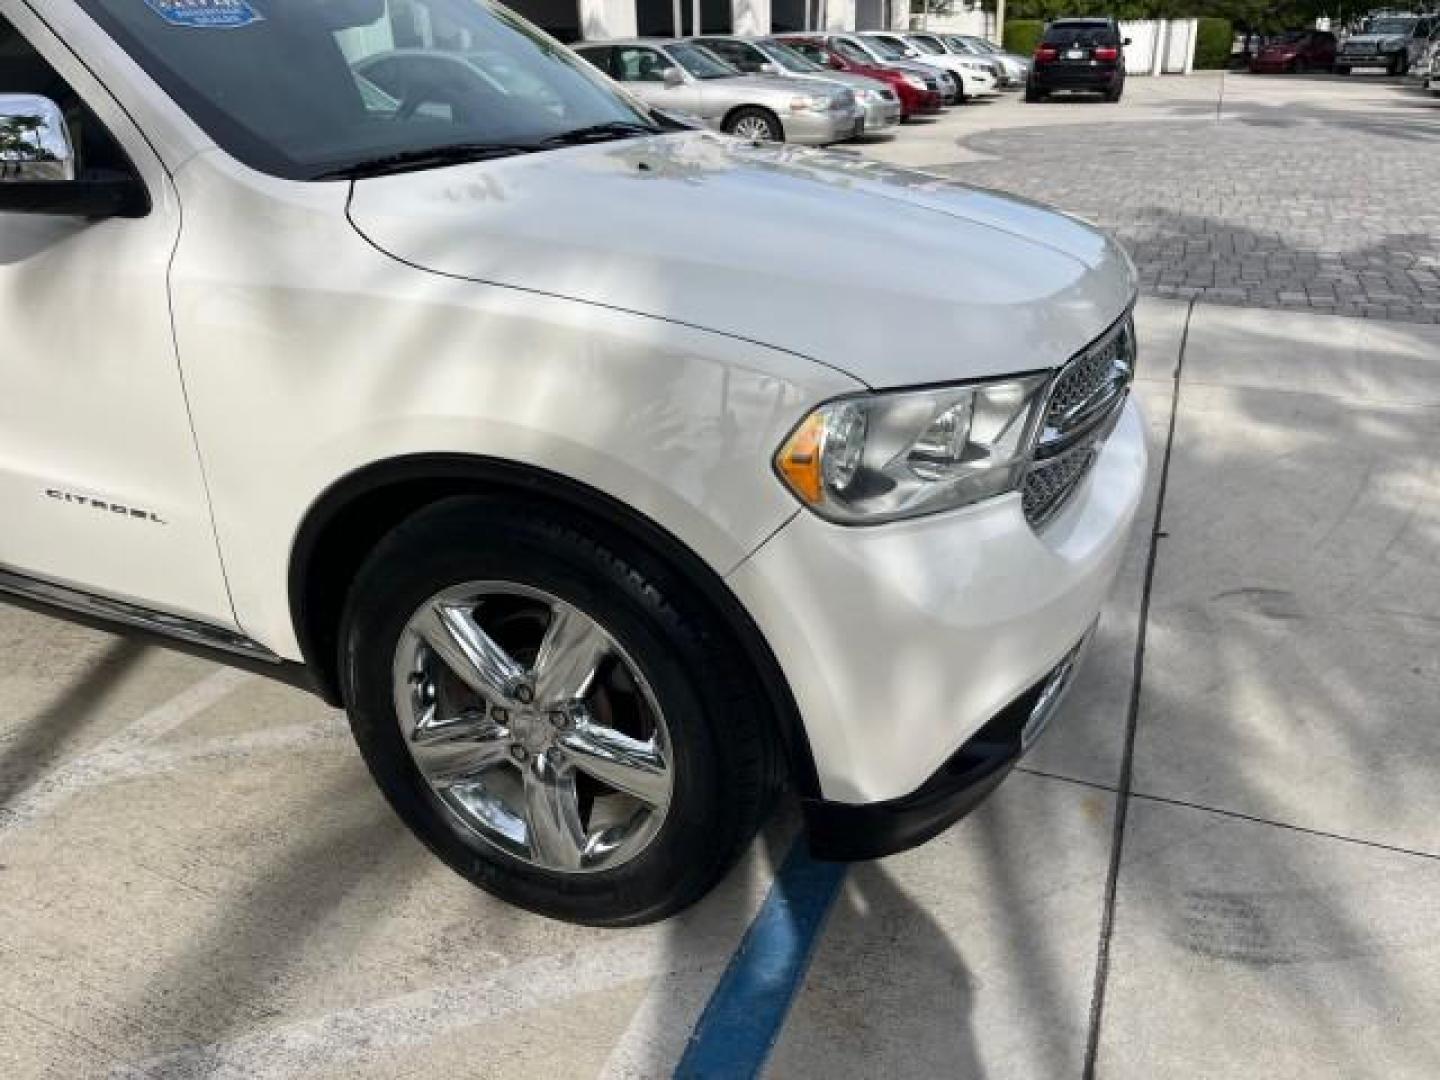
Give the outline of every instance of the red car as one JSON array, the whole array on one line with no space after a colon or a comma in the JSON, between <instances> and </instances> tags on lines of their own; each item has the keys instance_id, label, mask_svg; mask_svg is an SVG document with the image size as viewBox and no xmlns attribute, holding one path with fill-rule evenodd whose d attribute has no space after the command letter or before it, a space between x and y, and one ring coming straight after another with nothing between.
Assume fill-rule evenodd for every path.
<instances>
[{"instance_id":1,"label":"red car","mask_svg":"<svg viewBox=\"0 0 1440 1080\"><path fill-rule=\"evenodd\" d=\"M1329 32L1313 30L1294 30L1285 32L1262 47L1249 61L1249 69L1252 73L1273 72L1303 73L1308 70L1327 70L1333 67L1337 50L1337 38Z\"/></svg>"},{"instance_id":2,"label":"red car","mask_svg":"<svg viewBox=\"0 0 1440 1080\"><path fill-rule=\"evenodd\" d=\"M944 105L943 95L937 90L928 88L922 78L896 68L876 65L856 50L847 49L844 42L834 42L821 36L793 35L775 35L774 40L795 49L814 62L826 67L872 78L885 83L893 88L900 100L902 120L915 116L940 112Z\"/></svg>"}]
</instances>

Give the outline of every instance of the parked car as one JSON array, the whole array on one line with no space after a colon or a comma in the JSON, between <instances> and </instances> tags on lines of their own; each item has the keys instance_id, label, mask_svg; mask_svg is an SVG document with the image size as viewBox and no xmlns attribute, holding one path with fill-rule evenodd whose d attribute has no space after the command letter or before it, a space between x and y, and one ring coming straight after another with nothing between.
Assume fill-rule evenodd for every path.
<instances>
[{"instance_id":1,"label":"parked car","mask_svg":"<svg viewBox=\"0 0 1440 1080\"><path fill-rule=\"evenodd\" d=\"M970 35L943 34L929 36L938 38L953 52L963 55L972 55L993 60L999 65L1001 86L1006 89L1022 87L1027 79L1031 63L1031 58L1004 50L984 38Z\"/></svg>"},{"instance_id":2,"label":"parked car","mask_svg":"<svg viewBox=\"0 0 1440 1080\"><path fill-rule=\"evenodd\" d=\"M676 125L513 14L477 0L410 0L392 26L387 4L345 3L154 7L129 0L48 0L45 19L9 1L0 17L0 122L11 132L0 190L0 310L9 346L0 369L0 448L0 590L28 605L125 628L313 689L347 711L366 764L396 811L439 859L494 895L553 917L609 926L657 920L705 894L747 848L785 782L798 788L812 845L822 857L876 857L929 839L991 791L1054 716L1122 558L1145 481L1145 426L1127 393L1135 364L1135 272L1119 245L1075 219L1005 195ZM437 54L453 39L526 77L413 85L391 114L352 74L398 28ZM315 806L350 795L344 786L316 788Z\"/></svg>"},{"instance_id":3,"label":"parked car","mask_svg":"<svg viewBox=\"0 0 1440 1080\"><path fill-rule=\"evenodd\" d=\"M864 51L843 41L833 41L824 35L793 35L779 35L771 39L790 48L821 66L833 71L865 76L888 84L897 95L901 105L902 120L942 112L944 100L937 73L932 70L907 70L893 66L874 63Z\"/></svg>"},{"instance_id":4,"label":"parked car","mask_svg":"<svg viewBox=\"0 0 1440 1080\"><path fill-rule=\"evenodd\" d=\"M848 89L834 84L817 84L801 93L791 80L772 76L745 76L711 52L689 40L635 39L577 45L575 51L645 102L665 110L697 118L707 126L743 138L814 145L825 145L849 139L863 132L866 112Z\"/></svg>"},{"instance_id":5,"label":"parked car","mask_svg":"<svg viewBox=\"0 0 1440 1080\"><path fill-rule=\"evenodd\" d=\"M829 69L818 64L793 49L776 42L724 36L703 36L693 39L744 74L775 75L808 84L814 82L839 83L848 87L865 112L864 135L893 132L902 120L899 95L886 83L873 78Z\"/></svg>"},{"instance_id":6,"label":"parked car","mask_svg":"<svg viewBox=\"0 0 1440 1080\"><path fill-rule=\"evenodd\" d=\"M1070 18L1055 20L1046 25L1040 43L1036 48L1025 91L1026 102L1037 102L1057 91L1084 91L1102 93L1106 101L1119 102L1123 93L1126 70L1124 48L1131 40L1122 37L1118 23L1112 18Z\"/></svg>"},{"instance_id":7,"label":"parked car","mask_svg":"<svg viewBox=\"0 0 1440 1080\"><path fill-rule=\"evenodd\" d=\"M1440 94L1440 47L1433 47L1430 52L1429 61L1424 80L1424 85L1433 93Z\"/></svg>"},{"instance_id":8,"label":"parked car","mask_svg":"<svg viewBox=\"0 0 1440 1080\"><path fill-rule=\"evenodd\" d=\"M948 71L934 64L922 64L903 55L893 46L883 44L858 33L830 34L829 39L837 49L842 48L861 54L868 63L885 66L933 77L939 85L944 105L958 104L961 99L961 90L958 80Z\"/></svg>"},{"instance_id":9,"label":"parked car","mask_svg":"<svg viewBox=\"0 0 1440 1080\"><path fill-rule=\"evenodd\" d=\"M1335 72L1348 75L1353 68L1383 67L1390 75L1403 75L1423 56L1435 23L1435 18L1421 15L1384 15L1367 20L1362 33L1349 36L1340 45L1334 65Z\"/></svg>"},{"instance_id":10,"label":"parked car","mask_svg":"<svg viewBox=\"0 0 1440 1080\"><path fill-rule=\"evenodd\" d=\"M961 57L945 51L932 52L930 46L922 47L905 34L879 31L865 31L861 36L874 47L878 48L892 60L902 60L937 68L948 73L956 80L958 88L958 100L962 101L969 97L988 96L998 93L998 73L995 65L988 60L975 57Z\"/></svg>"},{"instance_id":11,"label":"parked car","mask_svg":"<svg viewBox=\"0 0 1440 1080\"><path fill-rule=\"evenodd\" d=\"M1250 58L1248 66L1252 73L1276 72L1299 73L1315 70L1328 70L1334 65L1338 43L1336 37L1327 31L1301 29L1284 32L1265 44Z\"/></svg>"}]
</instances>

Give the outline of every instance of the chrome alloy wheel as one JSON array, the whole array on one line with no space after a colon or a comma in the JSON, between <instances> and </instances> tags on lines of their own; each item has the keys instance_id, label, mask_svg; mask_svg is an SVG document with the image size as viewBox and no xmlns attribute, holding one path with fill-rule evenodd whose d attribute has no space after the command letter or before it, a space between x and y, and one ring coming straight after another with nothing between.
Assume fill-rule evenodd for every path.
<instances>
[{"instance_id":1,"label":"chrome alloy wheel","mask_svg":"<svg viewBox=\"0 0 1440 1080\"><path fill-rule=\"evenodd\" d=\"M576 873L613 869L635 858L652 842L663 823L673 790L673 760L664 717L640 670L598 622L544 590L507 582L472 582L439 592L416 611L400 636L393 669L395 706L403 737L421 774L450 815L466 830L515 857L545 870Z\"/></svg>"},{"instance_id":2,"label":"chrome alloy wheel","mask_svg":"<svg viewBox=\"0 0 1440 1080\"><path fill-rule=\"evenodd\" d=\"M771 125L761 116L748 115L741 118L736 122L732 130L733 135L742 139L753 141L772 141Z\"/></svg>"}]
</instances>

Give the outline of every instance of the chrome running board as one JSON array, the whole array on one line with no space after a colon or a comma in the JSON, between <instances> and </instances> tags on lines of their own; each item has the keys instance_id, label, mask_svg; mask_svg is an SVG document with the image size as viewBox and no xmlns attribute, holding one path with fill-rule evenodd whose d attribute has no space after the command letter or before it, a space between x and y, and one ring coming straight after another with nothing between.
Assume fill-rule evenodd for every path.
<instances>
[{"instance_id":1,"label":"chrome running board","mask_svg":"<svg viewBox=\"0 0 1440 1080\"><path fill-rule=\"evenodd\" d=\"M278 665L283 664L283 659L251 639L227 629L176 615L157 612L140 606L25 576L0 568L0 594L6 594L33 602L40 606L55 608L104 623L113 623L146 631L173 640L206 649L216 650L255 661Z\"/></svg>"}]
</instances>

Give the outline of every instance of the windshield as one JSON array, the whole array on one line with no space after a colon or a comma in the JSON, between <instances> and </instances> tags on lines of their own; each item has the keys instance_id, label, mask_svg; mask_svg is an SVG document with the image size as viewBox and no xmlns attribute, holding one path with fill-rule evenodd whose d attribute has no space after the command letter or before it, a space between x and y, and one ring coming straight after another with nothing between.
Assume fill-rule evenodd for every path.
<instances>
[{"instance_id":1,"label":"windshield","mask_svg":"<svg viewBox=\"0 0 1440 1080\"><path fill-rule=\"evenodd\" d=\"M805 74L829 71L788 46L769 42L757 42L754 46L763 53L768 60L791 72Z\"/></svg>"},{"instance_id":2,"label":"windshield","mask_svg":"<svg viewBox=\"0 0 1440 1080\"><path fill-rule=\"evenodd\" d=\"M906 59L907 53L905 49L890 39L880 37L870 36L865 40L879 55L889 60L901 60Z\"/></svg>"},{"instance_id":3,"label":"windshield","mask_svg":"<svg viewBox=\"0 0 1440 1080\"><path fill-rule=\"evenodd\" d=\"M1303 40L1305 36L1305 31L1292 30L1283 32L1275 37L1272 43L1286 44L1291 43L1297 43Z\"/></svg>"},{"instance_id":4,"label":"windshield","mask_svg":"<svg viewBox=\"0 0 1440 1080\"><path fill-rule=\"evenodd\" d=\"M920 51L930 55L936 55L945 53L946 51L943 47L930 39L918 36L909 38L909 42Z\"/></svg>"},{"instance_id":5,"label":"windshield","mask_svg":"<svg viewBox=\"0 0 1440 1080\"><path fill-rule=\"evenodd\" d=\"M253 168L292 179L313 179L360 169L367 163L415 159L419 168L427 151L467 146L474 155L547 149L582 131L610 138L661 130L651 113L553 40L508 11L483 0L200 0L187 4L151 5L141 0L80 0L81 4L220 146Z\"/></svg>"},{"instance_id":6,"label":"windshield","mask_svg":"<svg viewBox=\"0 0 1440 1080\"><path fill-rule=\"evenodd\" d=\"M741 74L739 70L730 66L722 61L715 55L702 47L686 44L673 44L668 46L670 57L695 78L704 80L734 77Z\"/></svg>"},{"instance_id":7,"label":"windshield","mask_svg":"<svg viewBox=\"0 0 1440 1080\"><path fill-rule=\"evenodd\" d=\"M978 38L961 39L969 44L975 51L982 53L998 54L1001 51L999 47L987 40Z\"/></svg>"},{"instance_id":8,"label":"windshield","mask_svg":"<svg viewBox=\"0 0 1440 1080\"><path fill-rule=\"evenodd\" d=\"M1375 35L1409 35L1418 19L1379 19L1370 23L1366 32Z\"/></svg>"}]
</instances>

